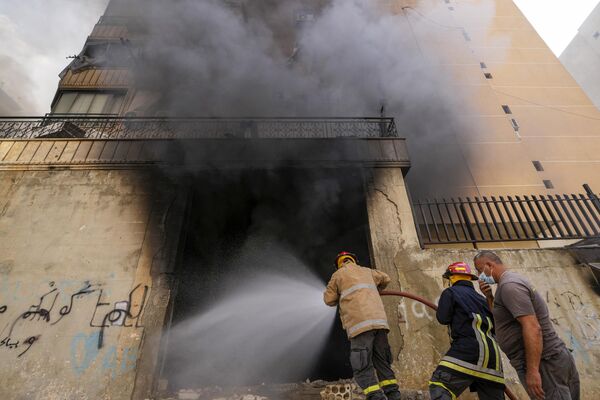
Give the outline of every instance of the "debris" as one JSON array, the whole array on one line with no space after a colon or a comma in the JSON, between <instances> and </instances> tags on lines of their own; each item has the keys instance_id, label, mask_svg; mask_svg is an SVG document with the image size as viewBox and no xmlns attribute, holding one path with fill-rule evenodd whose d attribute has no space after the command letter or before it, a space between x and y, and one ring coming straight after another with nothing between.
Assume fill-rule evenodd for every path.
<instances>
[{"instance_id":1,"label":"debris","mask_svg":"<svg viewBox=\"0 0 600 400\"><path fill-rule=\"evenodd\" d=\"M189 389L180 389L178 393L178 399L181 400L197 400L200 398L200 394L196 391Z\"/></svg>"},{"instance_id":2,"label":"debris","mask_svg":"<svg viewBox=\"0 0 600 400\"><path fill-rule=\"evenodd\" d=\"M321 380L316 380L309 383L305 382L276 384L268 383L261 383L254 386L235 387L225 388L214 386L199 387L192 389L182 389L170 396L166 393L157 398L161 400L310 400L314 399L329 400L365 400L365 396L352 379L343 379L332 382ZM428 391L401 389L402 400L429 400Z\"/></svg>"},{"instance_id":3,"label":"debris","mask_svg":"<svg viewBox=\"0 0 600 400\"><path fill-rule=\"evenodd\" d=\"M269 400L265 397L264 397L256 395L243 395L240 400ZM232 400L234 400L233 398Z\"/></svg>"},{"instance_id":4,"label":"debris","mask_svg":"<svg viewBox=\"0 0 600 400\"><path fill-rule=\"evenodd\" d=\"M350 400L358 398L354 393L357 388L356 384L352 383L346 384L339 384L327 385L320 393L322 400Z\"/></svg>"}]
</instances>

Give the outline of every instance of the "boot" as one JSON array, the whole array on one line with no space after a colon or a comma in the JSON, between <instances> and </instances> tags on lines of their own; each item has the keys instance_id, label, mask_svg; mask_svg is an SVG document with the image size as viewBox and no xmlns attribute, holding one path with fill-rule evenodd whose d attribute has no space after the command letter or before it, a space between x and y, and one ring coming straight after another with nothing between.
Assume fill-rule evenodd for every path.
<instances>
[{"instance_id":1,"label":"boot","mask_svg":"<svg viewBox=\"0 0 600 400\"><path fill-rule=\"evenodd\" d=\"M390 400L401 400L401 396L398 385L394 384L395 385L390 385L383 388L384 393L387 399Z\"/></svg>"},{"instance_id":2,"label":"boot","mask_svg":"<svg viewBox=\"0 0 600 400\"><path fill-rule=\"evenodd\" d=\"M372 392L367 395L366 400L387 400L387 398L383 391L382 390L379 390Z\"/></svg>"}]
</instances>

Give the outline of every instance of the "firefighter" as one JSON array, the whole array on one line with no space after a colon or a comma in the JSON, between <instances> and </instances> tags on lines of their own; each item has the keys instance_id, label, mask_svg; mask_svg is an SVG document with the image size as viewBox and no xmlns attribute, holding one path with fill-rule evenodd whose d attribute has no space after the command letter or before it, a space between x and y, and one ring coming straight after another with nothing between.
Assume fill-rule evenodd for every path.
<instances>
[{"instance_id":1,"label":"firefighter","mask_svg":"<svg viewBox=\"0 0 600 400\"><path fill-rule=\"evenodd\" d=\"M359 266L356 255L348 252L342 252L337 255L335 262L337 269L332 276L324 293L324 302L331 307L339 304L341 321L350 341L350 361L355 381L362 389L368 400L400 400L399 387L394 373L391 368L392 356L387 336L389 329L387 319L379 291L384 289L390 282L389 276L381 271Z\"/></svg>"},{"instance_id":2,"label":"firefighter","mask_svg":"<svg viewBox=\"0 0 600 400\"><path fill-rule=\"evenodd\" d=\"M451 337L451 346L435 370L429 383L430 396L432 400L446 400L455 399L466 389L477 392L479 399L493 400L504 399L504 381L500 351L495 339L493 318L485 297L476 292L472 281L479 279L465 262L458 262L448 266L442 277L450 281L450 286L441 293L436 314L437 320L444 325L449 325Z\"/></svg>"}]
</instances>

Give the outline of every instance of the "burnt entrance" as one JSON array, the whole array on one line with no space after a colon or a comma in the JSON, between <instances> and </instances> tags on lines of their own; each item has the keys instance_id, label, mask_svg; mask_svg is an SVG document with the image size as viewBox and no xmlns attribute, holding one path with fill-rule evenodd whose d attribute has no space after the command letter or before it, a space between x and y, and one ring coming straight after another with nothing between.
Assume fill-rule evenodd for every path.
<instances>
[{"instance_id":1,"label":"burnt entrance","mask_svg":"<svg viewBox=\"0 0 600 400\"><path fill-rule=\"evenodd\" d=\"M307 328L307 335L323 328L326 336L309 368L291 369L306 345L301 336L288 354L282 354L277 363L266 371L261 366L260 356L255 360L233 358L223 365L216 362L205 352L194 354L195 343L205 340L215 340L215 336L205 332L201 326L208 321L217 327L231 310L224 305L240 291L252 291L253 284L245 284L255 278L268 285L270 274L287 276L272 283L285 292L285 282L302 282L309 275L316 289L310 298L299 298L290 286L289 298L264 308L286 310L304 306L303 302L322 302L321 292L334 270L333 258L341 249L357 252L362 265L369 265L368 228L363 172L360 168L297 168L201 171L192 176L185 242L177 272L177 285L171 311L171 333L163 344L161 378L168 379L170 390L215 385L223 386L289 382L311 379L335 380L353 376L348 360L349 344L337 316L325 328L318 326ZM279 327L280 332L273 332L269 322L263 322L259 332L271 341L290 340L295 333ZM238 329L242 339L244 330L253 320L253 315L242 314L239 322L228 327L226 334ZM242 343L227 344L215 343L213 351L246 352ZM176 330L184 325L188 332L185 340L193 344L177 342ZM243 364L244 373L229 373ZM194 374L194 368L201 365L202 373ZM204 373L213 368L215 373Z\"/></svg>"}]
</instances>

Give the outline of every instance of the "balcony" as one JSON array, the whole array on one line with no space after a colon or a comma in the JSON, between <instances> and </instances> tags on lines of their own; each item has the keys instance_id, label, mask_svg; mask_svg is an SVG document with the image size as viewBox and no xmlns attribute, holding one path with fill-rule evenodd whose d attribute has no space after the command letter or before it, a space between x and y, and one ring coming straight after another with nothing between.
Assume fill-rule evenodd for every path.
<instances>
[{"instance_id":1,"label":"balcony","mask_svg":"<svg viewBox=\"0 0 600 400\"><path fill-rule=\"evenodd\" d=\"M161 164L194 166L198 168L237 168L305 165L313 167L321 165L335 167L353 165L390 167L408 169L410 165L405 140L399 137L392 118L313 118L246 118L129 118L101 116L66 116L50 115L45 117L18 118L0 117L0 168L70 168L74 166L128 167Z\"/></svg>"},{"instance_id":2,"label":"balcony","mask_svg":"<svg viewBox=\"0 0 600 400\"><path fill-rule=\"evenodd\" d=\"M134 118L107 116L54 115L42 117L0 117L0 139L30 139L54 137L96 139L226 139L230 138L243 139L282 139L286 138L301 139L366 138L397 138L398 134L393 118Z\"/></svg>"},{"instance_id":3,"label":"balcony","mask_svg":"<svg viewBox=\"0 0 600 400\"><path fill-rule=\"evenodd\" d=\"M91 68L75 72L69 69L59 83L59 89L128 89L130 82L130 71L126 68L115 68L111 69L101 68Z\"/></svg>"}]
</instances>

